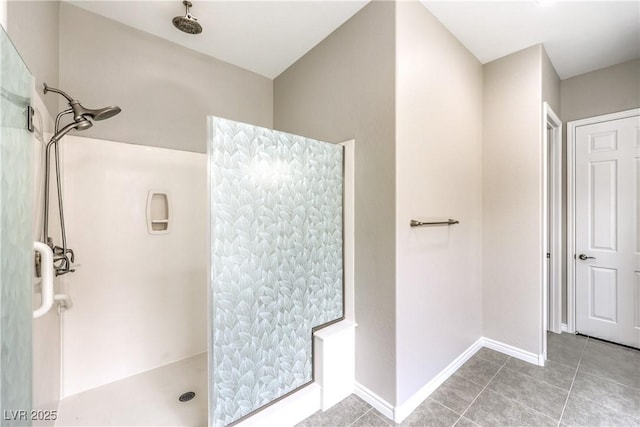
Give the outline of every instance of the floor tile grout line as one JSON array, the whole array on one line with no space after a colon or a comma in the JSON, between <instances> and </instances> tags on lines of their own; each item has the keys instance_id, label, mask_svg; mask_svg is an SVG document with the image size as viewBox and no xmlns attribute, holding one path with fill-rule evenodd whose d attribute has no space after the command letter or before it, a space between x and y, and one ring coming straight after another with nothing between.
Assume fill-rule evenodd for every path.
<instances>
[{"instance_id":1,"label":"floor tile grout line","mask_svg":"<svg viewBox=\"0 0 640 427\"><path fill-rule=\"evenodd\" d=\"M510 357L510 356L505 355L507 359L503 362L497 362L493 360L488 360L488 359L483 357L478 354L480 352L476 352L473 356L475 356L484 361L487 362L493 363L493 364L502 366ZM499 354L503 354L504 356L504 352ZM487 347L482 347L485 348ZM496 350L491 350L494 351Z\"/></svg>"},{"instance_id":2,"label":"floor tile grout line","mask_svg":"<svg viewBox=\"0 0 640 427\"><path fill-rule=\"evenodd\" d=\"M460 374L459 373L460 368L462 368L464 364L453 373L449 378L450 378L457 375L458 377L477 385L481 387L486 387L481 384L475 381ZM507 359L503 362L501 364L483 359L482 357L478 357L481 361L489 362L500 367L500 368L504 366L505 366L508 361L508 360L512 358L511 356L507 356ZM476 356L477 353L473 355Z\"/></svg>"},{"instance_id":3,"label":"floor tile grout line","mask_svg":"<svg viewBox=\"0 0 640 427\"><path fill-rule=\"evenodd\" d=\"M640 387L634 387L627 384L621 383L609 377L607 377L589 372L581 371L580 373L583 375L593 376L593 377L613 383L617 385L637 391L640 391Z\"/></svg>"},{"instance_id":4,"label":"floor tile grout line","mask_svg":"<svg viewBox=\"0 0 640 427\"><path fill-rule=\"evenodd\" d=\"M521 406L537 413L549 419L553 420L554 418L540 411L514 399L501 393L501 392L491 389L488 390L503 397ZM466 412L479 396L490 384L502 369L504 367L513 371L513 369L508 368L506 365L510 359L517 359L512 357L508 357L498 372L494 375L476 398L467 408L465 411ZM557 387L564 392L568 391Z\"/></svg>"},{"instance_id":5,"label":"floor tile grout line","mask_svg":"<svg viewBox=\"0 0 640 427\"><path fill-rule=\"evenodd\" d=\"M640 416L636 416L622 410L618 408L614 408L603 403L599 401L596 401L592 399L585 396L576 396L580 399L586 400L592 403L605 408L614 412L623 414L635 419L640 420Z\"/></svg>"},{"instance_id":6,"label":"floor tile grout line","mask_svg":"<svg viewBox=\"0 0 640 427\"><path fill-rule=\"evenodd\" d=\"M601 406L607 409L611 410L615 412L620 412L631 417L632 418L640 420L640 417L631 414L621 410L618 408L613 408L602 402L591 399L585 396L579 396L579 398L583 399ZM626 385L613 380L608 377L605 377L591 373L581 371L580 374L590 376L606 381L613 383L620 386L634 390L638 390L637 388ZM587 350L587 342L585 342L585 345L581 354L580 360L577 368L576 369L576 374L574 378L574 382L577 377L582 359ZM586 337L588 342L592 338L590 337ZM598 342L597 338L592 340Z\"/></svg>"},{"instance_id":7,"label":"floor tile grout line","mask_svg":"<svg viewBox=\"0 0 640 427\"><path fill-rule=\"evenodd\" d=\"M464 416L459 414L458 410L456 410L446 405L445 403L441 402L435 398L430 395L428 398L440 404L446 408L450 410L456 414L460 416L459 417L453 425L454 427ZM480 387L485 387L480 384L476 382L461 375L460 374L459 378L465 381L467 381ZM464 411L462 411L463 415L471 405L470 403L468 406L466 406ZM484 389L484 388L477 394L479 395ZM455 375L457 371L450 377L450 379L454 375ZM485 361L487 360L483 359L481 359Z\"/></svg>"},{"instance_id":8,"label":"floor tile grout line","mask_svg":"<svg viewBox=\"0 0 640 427\"><path fill-rule=\"evenodd\" d=\"M439 387L431 394L427 397L438 403L457 414L459 414L459 411L450 407L445 403L440 401L433 397L435 393L444 383ZM452 378L456 375L458 375L457 378L464 380L480 387L485 387L480 384L459 374L456 370L447 380L447 381ZM464 413L470 405L469 405L460 413ZM460 418L464 417L460 414ZM483 392L481 390L479 393Z\"/></svg>"},{"instance_id":9,"label":"floor tile grout line","mask_svg":"<svg viewBox=\"0 0 640 427\"><path fill-rule=\"evenodd\" d=\"M479 396L486 387L481 384L458 373L457 369L449 378L453 377L454 375L458 375L462 379L483 388L476 397ZM482 361L489 362L501 366L496 373L489 381L489 383L507 362L511 357L507 355L507 359L500 365L498 363L492 362L482 358L482 357L478 356ZM448 407L443 403L430 396L428 397L433 400L451 410L457 414L458 412L452 408ZM475 398L465 409L461 414L464 414L466 411L471 405L475 400ZM462 417L465 415L460 415L460 418L464 418ZM476 353L474 356L478 355ZM436 389L434 392L438 390Z\"/></svg>"},{"instance_id":10,"label":"floor tile grout line","mask_svg":"<svg viewBox=\"0 0 640 427\"><path fill-rule=\"evenodd\" d=\"M351 427L352 426L359 420L365 416L365 415L373 410L373 407L371 407L368 409L362 414L349 424L348 423L347 427Z\"/></svg>"},{"instance_id":11,"label":"floor tile grout line","mask_svg":"<svg viewBox=\"0 0 640 427\"><path fill-rule=\"evenodd\" d=\"M572 382L564 404L557 426L560 427L566 408L573 389L574 384L577 377L581 362L585 352L589 338L586 339L577 364Z\"/></svg>"},{"instance_id":12,"label":"floor tile grout line","mask_svg":"<svg viewBox=\"0 0 640 427\"><path fill-rule=\"evenodd\" d=\"M498 391L491 389L488 390L511 401L523 407L543 416L552 420L554 420L554 417L550 416L551 415L546 414L535 408L531 407L524 403L514 399ZM561 391L566 392L566 389Z\"/></svg>"},{"instance_id":13,"label":"floor tile grout line","mask_svg":"<svg viewBox=\"0 0 640 427\"><path fill-rule=\"evenodd\" d=\"M568 389L563 388L549 382L543 379L535 377L519 371L508 366L505 366L506 369L527 377L534 380L539 381L553 387L563 391L565 393ZM532 365L535 366L537 365Z\"/></svg>"},{"instance_id":14,"label":"floor tile grout line","mask_svg":"<svg viewBox=\"0 0 640 427\"><path fill-rule=\"evenodd\" d=\"M430 396L427 398L429 398L435 402L436 402L453 412L454 412L457 416L458 414L460 419L462 416L459 412L459 411L452 408L448 406L444 403ZM464 412L463 410L462 412Z\"/></svg>"},{"instance_id":15,"label":"floor tile grout line","mask_svg":"<svg viewBox=\"0 0 640 427\"><path fill-rule=\"evenodd\" d=\"M494 374L483 388L471 402L463 412L460 418L464 417L467 412L475 402L478 398L485 390L491 382L500 372L506 364L510 357L507 357L507 358L503 363L495 374Z\"/></svg>"},{"instance_id":16,"label":"floor tile grout line","mask_svg":"<svg viewBox=\"0 0 640 427\"><path fill-rule=\"evenodd\" d=\"M484 387L483 385L466 377L462 375L457 373L457 371L451 376L455 375L459 375L458 376L466 381L470 382L480 387Z\"/></svg>"},{"instance_id":17,"label":"floor tile grout line","mask_svg":"<svg viewBox=\"0 0 640 427\"><path fill-rule=\"evenodd\" d=\"M556 361L558 360L548 359L547 357L547 361L554 362L552 363L557 364L567 368L574 369L576 368L576 366L572 366L561 362Z\"/></svg>"},{"instance_id":18,"label":"floor tile grout line","mask_svg":"<svg viewBox=\"0 0 640 427\"><path fill-rule=\"evenodd\" d=\"M429 396L425 400L425 401L430 400L440 405L454 413L454 414L458 416L458 417L454 423L451 425L454 426L462 417L462 415L455 410L436 400Z\"/></svg>"},{"instance_id":19,"label":"floor tile grout line","mask_svg":"<svg viewBox=\"0 0 640 427\"><path fill-rule=\"evenodd\" d=\"M548 360L556 364L558 364L568 368L575 369L576 367L577 366L572 366L562 362L556 360L550 359L547 355L547 360ZM586 345L587 337L582 337L584 338L583 351ZM567 335L578 336L574 334L573 334L569 334ZM564 333L562 334L566 334L568 333ZM549 344L546 345L549 346Z\"/></svg>"}]
</instances>

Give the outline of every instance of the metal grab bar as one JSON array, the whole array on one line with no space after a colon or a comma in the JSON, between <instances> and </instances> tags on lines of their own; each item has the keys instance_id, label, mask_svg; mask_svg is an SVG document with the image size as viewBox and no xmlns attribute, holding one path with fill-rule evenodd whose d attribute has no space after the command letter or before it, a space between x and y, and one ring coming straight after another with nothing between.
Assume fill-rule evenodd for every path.
<instances>
[{"instance_id":1,"label":"metal grab bar","mask_svg":"<svg viewBox=\"0 0 640 427\"><path fill-rule=\"evenodd\" d=\"M37 309L33 311L33 318L38 318L46 314L52 306L54 301L54 275L53 252L49 246L40 242L34 242L34 250L40 254L40 271L42 280L41 283L41 306Z\"/></svg>"},{"instance_id":2,"label":"metal grab bar","mask_svg":"<svg viewBox=\"0 0 640 427\"><path fill-rule=\"evenodd\" d=\"M412 219L410 222L410 227L435 226L433 225L450 225L459 224L459 221L454 219L449 219L445 221L436 221L424 222Z\"/></svg>"}]
</instances>

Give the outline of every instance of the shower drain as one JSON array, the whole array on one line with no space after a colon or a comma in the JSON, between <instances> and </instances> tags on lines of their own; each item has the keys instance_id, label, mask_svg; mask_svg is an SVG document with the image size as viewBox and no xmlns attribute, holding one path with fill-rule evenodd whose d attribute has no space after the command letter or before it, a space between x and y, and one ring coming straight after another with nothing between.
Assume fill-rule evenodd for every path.
<instances>
[{"instance_id":1,"label":"shower drain","mask_svg":"<svg viewBox=\"0 0 640 427\"><path fill-rule=\"evenodd\" d=\"M184 393L179 396L179 401L182 402L186 402L192 400L195 396L196 395L194 392L190 391Z\"/></svg>"}]
</instances>

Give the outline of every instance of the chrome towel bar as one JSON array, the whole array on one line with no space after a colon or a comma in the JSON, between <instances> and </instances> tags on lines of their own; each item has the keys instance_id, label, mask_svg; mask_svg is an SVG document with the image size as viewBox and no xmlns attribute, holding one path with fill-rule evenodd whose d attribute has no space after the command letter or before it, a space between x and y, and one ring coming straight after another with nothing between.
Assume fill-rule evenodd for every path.
<instances>
[{"instance_id":1,"label":"chrome towel bar","mask_svg":"<svg viewBox=\"0 0 640 427\"><path fill-rule=\"evenodd\" d=\"M449 219L445 221L436 221L424 222L412 219L410 222L410 226L413 227L431 226L438 225L450 225L459 224L459 221L454 219Z\"/></svg>"}]
</instances>

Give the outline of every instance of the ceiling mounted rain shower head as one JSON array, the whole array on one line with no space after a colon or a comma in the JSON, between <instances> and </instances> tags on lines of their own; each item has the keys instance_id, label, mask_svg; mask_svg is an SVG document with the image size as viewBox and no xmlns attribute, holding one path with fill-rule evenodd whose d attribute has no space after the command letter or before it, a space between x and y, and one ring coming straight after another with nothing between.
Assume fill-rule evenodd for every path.
<instances>
[{"instance_id":1,"label":"ceiling mounted rain shower head","mask_svg":"<svg viewBox=\"0 0 640 427\"><path fill-rule=\"evenodd\" d=\"M186 9L185 16L179 16L175 17L172 21L174 26L178 29L186 33L191 34L200 34L202 31L202 26L198 23L196 18L192 15L189 10L192 6L191 2L185 0L183 3Z\"/></svg>"}]
</instances>

